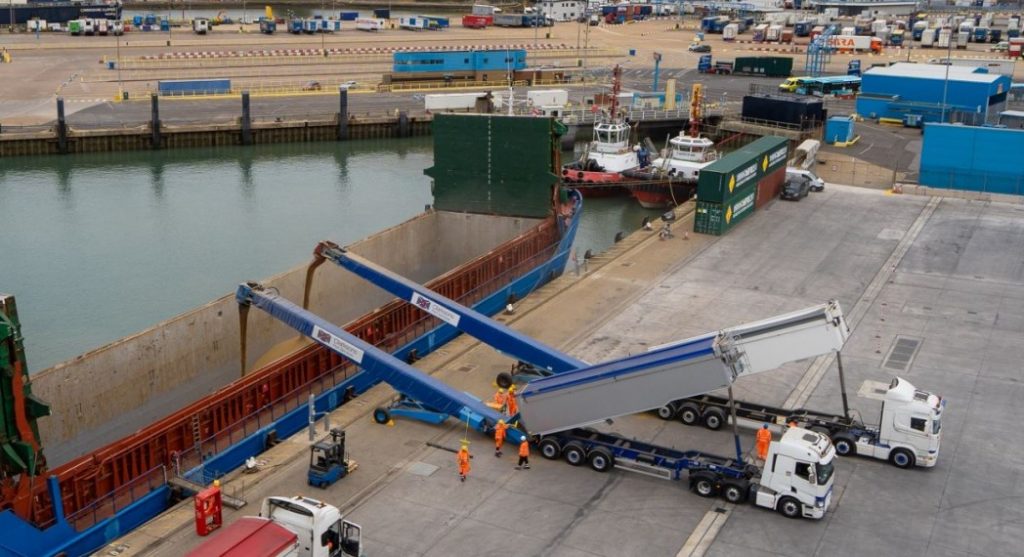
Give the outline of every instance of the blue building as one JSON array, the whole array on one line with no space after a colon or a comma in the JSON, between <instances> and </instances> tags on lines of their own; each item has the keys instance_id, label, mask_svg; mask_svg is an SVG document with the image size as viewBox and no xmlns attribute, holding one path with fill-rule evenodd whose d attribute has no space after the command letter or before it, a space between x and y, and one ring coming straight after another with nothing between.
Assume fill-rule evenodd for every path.
<instances>
[{"instance_id":1,"label":"blue building","mask_svg":"<svg viewBox=\"0 0 1024 557\"><path fill-rule=\"evenodd\" d=\"M1021 162L1021 154L1024 150L1024 130L982 126L968 126L956 124L926 124L920 166L920 183L931 187L1008 194L1024 195L1024 166Z\"/></svg>"},{"instance_id":2,"label":"blue building","mask_svg":"<svg viewBox=\"0 0 1024 557\"><path fill-rule=\"evenodd\" d=\"M526 69L526 51L522 49L507 49L501 50L426 51L416 52L395 52L393 56L393 73L423 72L510 71Z\"/></svg>"},{"instance_id":3,"label":"blue building","mask_svg":"<svg viewBox=\"0 0 1024 557\"><path fill-rule=\"evenodd\" d=\"M1012 80L1007 76L989 73L982 67L949 66L936 64L897 63L891 66L872 68L862 74L861 93L857 100L857 112L865 117L903 119L907 116L921 116L921 121L938 122L943 118L943 98L945 97L945 119L949 121L979 124L997 121L999 112L1004 110Z\"/></svg>"}]
</instances>

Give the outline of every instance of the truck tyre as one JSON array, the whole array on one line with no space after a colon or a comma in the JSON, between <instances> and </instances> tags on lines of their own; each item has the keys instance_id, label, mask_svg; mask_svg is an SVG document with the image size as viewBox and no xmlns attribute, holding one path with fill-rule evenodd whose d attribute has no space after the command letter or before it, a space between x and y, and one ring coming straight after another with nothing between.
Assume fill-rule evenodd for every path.
<instances>
[{"instance_id":1,"label":"truck tyre","mask_svg":"<svg viewBox=\"0 0 1024 557\"><path fill-rule=\"evenodd\" d=\"M725 414L721 409L715 408L709 408L704 412L703 421L706 428L713 430L720 430L725 423Z\"/></svg>"},{"instance_id":2,"label":"truck tyre","mask_svg":"<svg viewBox=\"0 0 1024 557\"><path fill-rule=\"evenodd\" d=\"M390 413L387 408L381 407L377 407L373 412L373 418L376 423L381 424L387 424L391 419Z\"/></svg>"},{"instance_id":3,"label":"truck tyre","mask_svg":"<svg viewBox=\"0 0 1024 557\"><path fill-rule=\"evenodd\" d=\"M563 450L563 455L566 461L573 466L579 466L586 462L586 454L582 445L577 442L571 442L565 446Z\"/></svg>"},{"instance_id":4,"label":"truck tyre","mask_svg":"<svg viewBox=\"0 0 1024 557\"><path fill-rule=\"evenodd\" d=\"M588 458L591 468L596 471L602 473L610 471L614 465L614 457L610 451L603 447L597 447L591 451Z\"/></svg>"},{"instance_id":5,"label":"truck tyre","mask_svg":"<svg viewBox=\"0 0 1024 557\"><path fill-rule=\"evenodd\" d=\"M802 515L802 505L795 499L791 497L784 497L778 502L777 509L779 513L788 518L800 518Z\"/></svg>"},{"instance_id":6,"label":"truck tyre","mask_svg":"<svg viewBox=\"0 0 1024 557\"><path fill-rule=\"evenodd\" d=\"M839 433L832 437L832 442L839 456L856 456L856 442L852 435L845 433Z\"/></svg>"},{"instance_id":7,"label":"truck tyre","mask_svg":"<svg viewBox=\"0 0 1024 557\"><path fill-rule=\"evenodd\" d=\"M890 462L897 467L903 469L907 469L913 467L915 464L916 459L914 454L909 450L905 448L897 448L890 453Z\"/></svg>"},{"instance_id":8,"label":"truck tyre","mask_svg":"<svg viewBox=\"0 0 1024 557\"><path fill-rule=\"evenodd\" d=\"M749 490L749 486L731 482L723 483L722 490L722 495L724 499L730 503L737 504L744 503L747 499Z\"/></svg>"},{"instance_id":9,"label":"truck tyre","mask_svg":"<svg viewBox=\"0 0 1024 557\"><path fill-rule=\"evenodd\" d=\"M542 456L547 459L554 460L560 457L562 453L561 445L556 438L543 438L539 443L539 449Z\"/></svg>"},{"instance_id":10,"label":"truck tyre","mask_svg":"<svg viewBox=\"0 0 1024 557\"><path fill-rule=\"evenodd\" d=\"M513 379L510 373L504 372L500 372L496 377L496 382L499 387L503 389L508 389L513 383Z\"/></svg>"},{"instance_id":11,"label":"truck tyre","mask_svg":"<svg viewBox=\"0 0 1024 557\"><path fill-rule=\"evenodd\" d=\"M831 438L831 434L828 428L821 426L811 426L809 430L820 434L826 437Z\"/></svg>"},{"instance_id":12,"label":"truck tyre","mask_svg":"<svg viewBox=\"0 0 1024 557\"><path fill-rule=\"evenodd\" d=\"M671 402L657 409L657 416L664 420L669 420L675 417L677 411L675 403Z\"/></svg>"},{"instance_id":13,"label":"truck tyre","mask_svg":"<svg viewBox=\"0 0 1024 557\"><path fill-rule=\"evenodd\" d=\"M717 496L718 490L714 475L709 473L703 473L699 472L692 475L690 480L691 488L695 493L702 497L709 498Z\"/></svg>"},{"instance_id":14,"label":"truck tyre","mask_svg":"<svg viewBox=\"0 0 1024 557\"><path fill-rule=\"evenodd\" d=\"M686 425L691 426L697 425L700 420L700 416L701 416L699 407L696 403L688 402L681 405L678 414L681 422Z\"/></svg>"}]
</instances>

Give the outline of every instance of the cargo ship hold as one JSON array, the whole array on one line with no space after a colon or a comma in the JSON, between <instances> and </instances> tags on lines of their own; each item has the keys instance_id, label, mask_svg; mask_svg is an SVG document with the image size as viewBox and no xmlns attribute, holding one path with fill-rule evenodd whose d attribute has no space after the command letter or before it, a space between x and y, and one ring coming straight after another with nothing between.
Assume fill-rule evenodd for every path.
<instances>
[{"instance_id":1,"label":"cargo ship hold","mask_svg":"<svg viewBox=\"0 0 1024 557\"><path fill-rule=\"evenodd\" d=\"M44 21L48 23L65 23L69 21L82 18L120 20L122 15L122 4L118 1L88 0L83 1L9 0L0 7L0 25L24 24L33 19Z\"/></svg>"},{"instance_id":2,"label":"cargo ship hold","mask_svg":"<svg viewBox=\"0 0 1024 557\"><path fill-rule=\"evenodd\" d=\"M246 350L240 346L238 305L230 294L201 307L33 376L29 385L16 327L0 328L0 348L10 344L9 357L0 362L2 387L22 394L2 401L5 428L1 461L0 556L85 555L168 509L181 493L170 482L203 485L241 465L249 457L306 427L311 394L318 412L334 410L373 386L376 380L317 343L271 356L296 338L266 315L250 315ZM579 193L558 187L560 125L547 118L482 115L439 115L434 119L435 165L425 171L433 180L434 205L417 217L347 246L352 252L375 261L483 313L492 314L563 273L583 210ZM397 300L339 268L321 268L310 282L304 265L264 281L284 296L302 300L312 310L368 342L411 362L458 335L454 328L410 305ZM47 447L77 449L47 467L42 456ZM518 157L490 157L512 151ZM154 422L144 416L164 416Z\"/></svg>"}]
</instances>

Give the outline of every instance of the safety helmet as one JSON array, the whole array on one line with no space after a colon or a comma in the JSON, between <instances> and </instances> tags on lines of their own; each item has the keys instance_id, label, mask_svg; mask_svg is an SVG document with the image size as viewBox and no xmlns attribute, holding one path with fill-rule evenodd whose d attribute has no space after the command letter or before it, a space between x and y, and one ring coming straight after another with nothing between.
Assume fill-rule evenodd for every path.
<instances>
[{"instance_id":1,"label":"safety helmet","mask_svg":"<svg viewBox=\"0 0 1024 557\"><path fill-rule=\"evenodd\" d=\"M502 419L499 419L498 422L498 424L500 424L504 425L505 423L506 422Z\"/></svg>"},{"instance_id":2,"label":"safety helmet","mask_svg":"<svg viewBox=\"0 0 1024 557\"><path fill-rule=\"evenodd\" d=\"M769 426L769 424L767 423L763 423L763 428L767 429Z\"/></svg>"}]
</instances>

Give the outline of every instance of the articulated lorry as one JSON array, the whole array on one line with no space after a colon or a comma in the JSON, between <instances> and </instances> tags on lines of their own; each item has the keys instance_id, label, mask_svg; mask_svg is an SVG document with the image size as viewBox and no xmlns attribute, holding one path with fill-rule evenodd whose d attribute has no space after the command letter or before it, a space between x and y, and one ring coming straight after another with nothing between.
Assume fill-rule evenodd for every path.
<instances>
[{"instance_id":1,"label":"articulated lorry","mask_svg":"<svg viewBox=\"0 0 1024 557\"><path fill-rule=\"evenodd\" d=\"M829 36L827 40L830 48L840 52L866 52L881 53L883 46L883 42L880 38L876 37L857 35L844 35Z\"/></svg>"},{"instance_id":2,"label":"articulated lorry","mask_svg":"<svg viewBox=\"0 0 1024 557\"><path fill-rule=\"evenodd\" d=\"M336 507L314 499L298 496L292 498L273 496L263 500L259 517L244 517L215 532L200 546L188 553L188 557L221 557L227 555L251 557L361 557L361 527L344 519Z\"/></svg>"}]
</instances>

